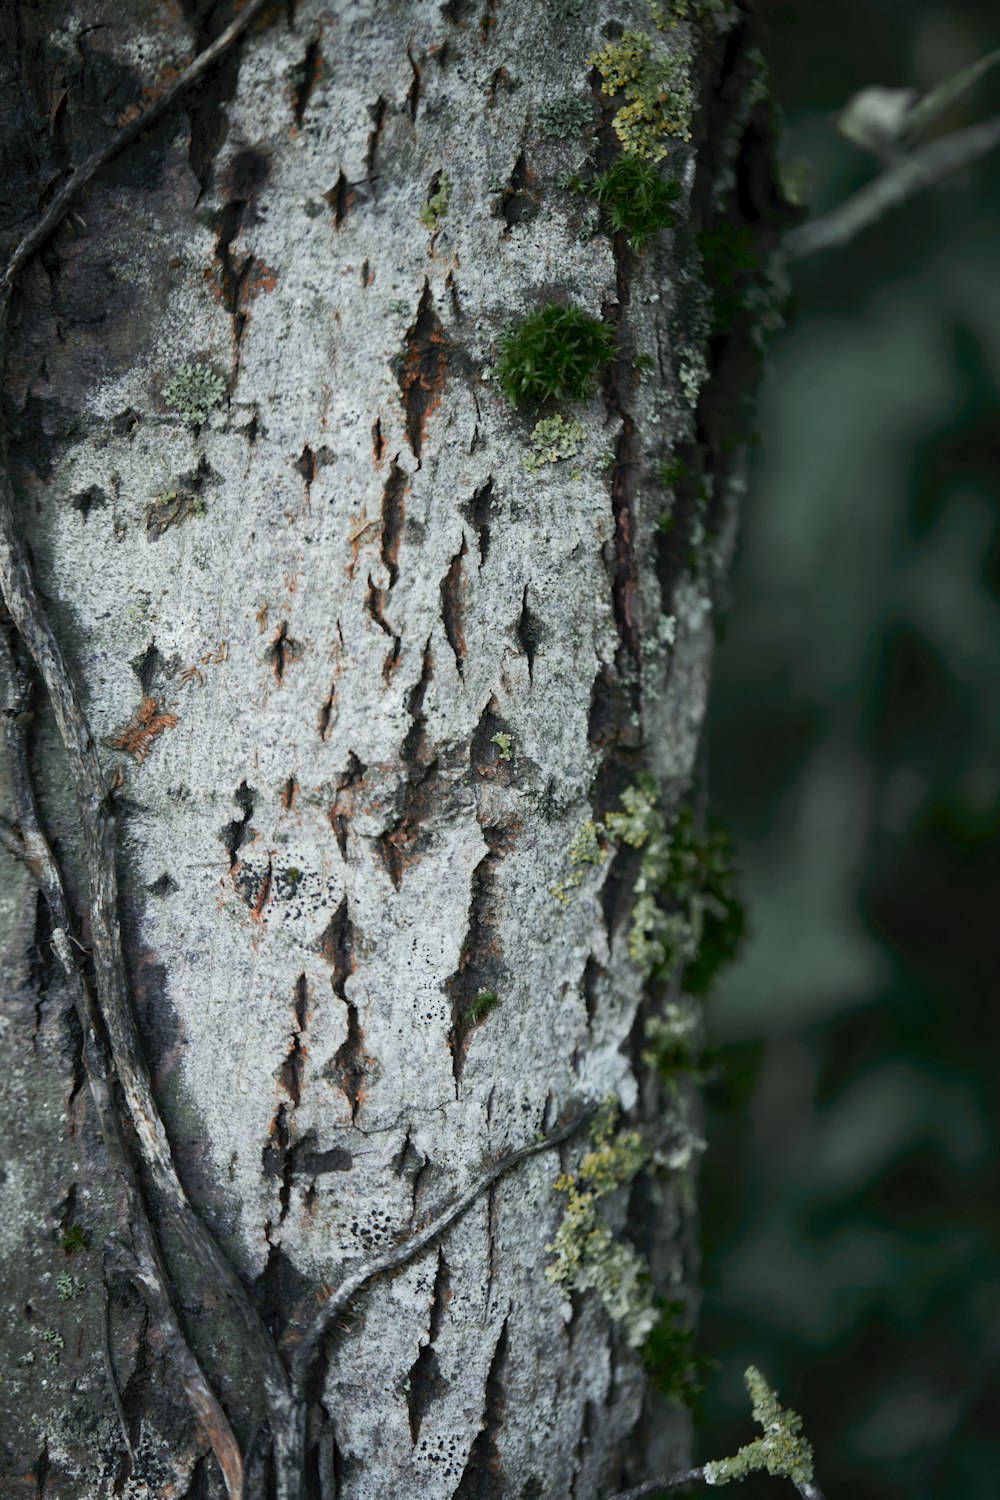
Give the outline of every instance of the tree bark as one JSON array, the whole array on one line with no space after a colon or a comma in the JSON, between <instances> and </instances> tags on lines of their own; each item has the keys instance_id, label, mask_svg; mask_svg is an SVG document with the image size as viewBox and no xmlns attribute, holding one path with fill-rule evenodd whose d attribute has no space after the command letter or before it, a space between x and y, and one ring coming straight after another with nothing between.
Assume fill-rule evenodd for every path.
<instances>
[{"instance_id":1,"label":"tree bark","mask_svg":"<svg viewBox=\"0 0 1000 1500\"><path fill-rule=\"evenodd\" d=\"M700 1144L692 1084L663 1094L642 1056L644 1019L679 988L647 985L628 945L638 853L610 840L591 865L571 853L644 769L656 775L667 820L692 791L758 361L750 324L715 334L695 232L717 219L760 216L772 199L754 23L734 6L656 28L645 0L545 6L540 0L382 4L303 0L266 10L177 108L99 173L69 219L27 264L15 288L4 394L17 527L88 722L109 792L130 1003L169 1148L156 1168L135 1119L143 1088L111 1065L108 1089L175 1295L179 1322L244 1452L248 1493L295 1493L272 1445L278 1388L329 1290L424 1225L494 1162L613 1094L656 1158L606 1201L609 1223L647 1257L657 1289L690 1297L694 1273L692 1182ZM589 1147L586 1131L511 1167L419 1255L367 1281L319 1340L302 1386L303 1495L320 1500L592 1499L690 1458L688 1413L649 1393L639 1351L593 1291L568 1293L545 1276L565 1205L552 1183ZM3 1494L56 1498L221 1496L224 1482L163 1327L140 1296L132 1205L102 1134L52 907L2 851L5 1049ZM9 254L73 164L107 140L232 18L223 5L14 0L2 40ZM561 180L614 159L616 109L587 60L623 27L690 51L694 138L672 137L665 166L683 185L674 228L636 250ZM569 407L585 433L571 458L528 468L534 415L510 407L493 371L506 328L549 302L572 303L614 329L617 350L593 399ZM39 690L29 748L42 820L65 878L82 952L95 941L83 824L55 717ZM591 109L591 123L550 134L551 104L570 95ZM279 1361L272 1379L260 1352L266 1334ZM173 1169L201 1224L173 1196Z\"/></svg>"}]
</instances>

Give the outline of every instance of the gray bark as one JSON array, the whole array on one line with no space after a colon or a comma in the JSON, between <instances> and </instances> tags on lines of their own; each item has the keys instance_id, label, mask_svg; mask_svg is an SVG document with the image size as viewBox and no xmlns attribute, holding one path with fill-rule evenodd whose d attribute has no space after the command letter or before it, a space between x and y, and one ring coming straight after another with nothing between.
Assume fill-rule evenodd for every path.
<instances>
[{"instance_id":1,"label":"gray bark","mask_svg":"<svg viewBox=\"0 0 1000 1500\"><path fill-rule=\"evenodd\" d=\"M639 768L655 772L669 811L694 785L717 616L743 474L735 416L758 371L745 349L713 347L693 234L745 169L749 23L684 25L701 111L668 162L685 187L676 233L659 233L641 255L600 230L594 205L557 186L593 139L598 165L614 154L610 101L586 65L610 21L651 30L645 0L588 4L563 22L543 3L299 3L267 14L177 109L106 169L20 277L5 375L17 519L46 609L79 690L113 800L130 999L179 1180L290 1366L321 1295L432 1216L496 1159L612 1093L669 1164L652 1182L609 1199L612 1222L648 1254L658 1287L678 1296L692 1288L692 1176L700 1144L690 1089L663 1100L639 1058L649 997L626 945L635 858L616 850L560 903L553 895L580 827L614 807ZM688 1415L649 1396L640 1358L592 1294L568 1296L543 1275L564 1205L552 1180L579 1160L583 1139L517 1164L416 1258L367 1284L329 1330L307 1392L305 1494L322 1500L592 1497L690 1459ZM4 1071L2 1493L64 1499L222 1495L222 1481L166 1343L128 1278L128 1209L98 1129L67 978L51 942L52 917L26 873L1 850ZM145 87L198 50L225 22L200 6L53 2L12 7L4 96L11 216L4 258L69 165L106 140ZM491 374L504 326L551 299L572 301L616 328L620 351L600 393L573 411L587 433L576 459L526 470L532 420L510 409ZM252 1338L224 1300L154 1172L145 1186L185 1330L247 1456L265 1450L268 1409ZM42 813L77 911L87 910L74 797L52 716L39 696L30 749ZM225 396L201 424L186 423L164 396L177 367L198 361L225 378ZM564 140L543 133L544 104L567 92L594 103L595 131ZM681 450L706 493L674 496L674 526L662 535L659 464ZM452 186L437 230L418 217L446 173ZM147 736L134 715L147 698L167 717ZM499 1002L478 1021L468 1008L484 988ZM265 1493L274 1480L267 1462L251 1474Z\"/></svg>"}]
</instances>

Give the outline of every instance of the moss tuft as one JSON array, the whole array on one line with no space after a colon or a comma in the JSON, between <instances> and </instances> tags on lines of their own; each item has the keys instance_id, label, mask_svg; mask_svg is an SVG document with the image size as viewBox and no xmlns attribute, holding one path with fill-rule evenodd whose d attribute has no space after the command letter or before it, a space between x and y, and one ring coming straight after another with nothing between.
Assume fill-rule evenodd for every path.
<instances>
[{"instance_id":1,"label":"moss tuft","mask_svg":"<svg viewBox=\"0 0 1000 1500\"><path fill-rule=\"evenodd\" d=\"M507 397L514 405L536 405L549 399L588 400L595 392L598 371L613 358L615 343L611 328L574 306L551 303L527 317L502 340L496 372L499 385Z\"/></svg>"},{"instance_id":2,"label":"moss tuft","mask_svg":"<svg viewBox=\"0 0 1000 1500\"><path fill-rule=\"evenodd\" d=\"M499 1003L499 998L495 992L485 988L479 990L467 1006L465 1014L467 1019L473 1024L479 1024Z\"/></svg>"},{"instance_id":3,"label":"moss tuft","mask_svg":"<svg viewBox=\"0 0 1000 1500\"><path fill-rule=\"evenodd\" d=\"M613 232L624 232L635 249L641 249L656 230L675 228L676 221L670 207L681 195L681 184L675 179L662 180L654 163L640 156L624 154L594 181L593 191Z\"/></svg>"},{"instance_id":4,"label":"moss tuft","mask_svg":"<svg viewBox=\"0 0 1000 1500\"><path fill-rule=\"evenodd\" d=\"M683 1300L657 1298L653 1304L659 1318L647 1336L642 1348L643 1360L652 1383L667 1399L679 1405L690 1406L705 1388L701 1378L710 1362L694 1352L694 1330L682 1324L688 1312Z\"/></svg>"}]
</instances>

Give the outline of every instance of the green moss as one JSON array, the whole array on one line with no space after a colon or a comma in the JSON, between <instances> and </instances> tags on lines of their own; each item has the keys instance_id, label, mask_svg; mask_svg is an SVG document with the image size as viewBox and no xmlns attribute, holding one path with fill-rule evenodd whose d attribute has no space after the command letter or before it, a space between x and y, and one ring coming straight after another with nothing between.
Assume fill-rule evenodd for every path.
<instances>
[{"instance_id":1,"label":"green moss","mask_svg":"<svg viewBox=\"0 0 1000 1500\"><path fill-rule=\"evenodd\" d=\"M501 389L514 405L534 405L549 399L585 400L594 394L599 370L612 359L616 345L611 328L574 306L551 303L527 317L511 332L502 338L496 373Z\"/></svg>"},{"instance_id":2,"label":"green moss","mask_svg":"<svg viewBox=\"0 0 1000 1500\"><path fill-rule=\"evenodd\" d=\"M420 222L433 232L437 230L447 213L451 191L453 184L446 171L442 171L435 179L436 189L422 205L418 215Z\"/></svg>"},{"instance_id":3,"label":"green moss","mask_svg":"<svg viewBox=\"0 0 1000 1500\"><path fill-rule=\"evenodd\" d=\"M491 743L498 745L499 755L499 759L503 761L510 761L512 757L512 736L506 732L498 732L491 737Z\"/></svg>"},{"instance_id":4,"label":"green moss","mask_svg":"<svg viewBox=\"0 0 1000 1500\"><path fill-rule=\"evenodd\" d=\"M601 73L603 93L611 95L624 91L626 101L614 116L613 127L625 153L657 162L668 153L670 138L690 139L694 99L690 73L692 53L687 43L677 42L671 51L655 50L648 33L626 30L619 40L609 42L586 60Z\"/></svg>"},{"instance_id":5,"label":"green moss","mask_svg":"<svg viewBox=\"0 0 1000 1500\"><path fill-rule=\"evenodd\" d=\"M657 230L675 228L676 221L670 207L681 197L680 183L674 179L663 180L654 164L643 156L624 154L595 180L592 191L600 205L613 232L624 232L635 249L639 250Z\"/></svg>"},{"instance_id":6,"label":"green moss","mask_svg":"<svg viewBox=\"0 0 1000 1500\"><path fill-rule=\"evenodd\" d=\"M89 1247L89 1241L82 1225L78 1223L72 1223L62 1235L62 1248L68 1254L72 1254L78 1251L86 1251Z\"/></svg>"},{"instance_id":7,"label":"green moss","mask_svg":"<svg viewBox=\"0 0 1000 1500\"><path fill-rule=\"evenodd\" d=\"M579 133L593 123L593 109L589 102L574 94L565 94L546 100L539 110L539 121L544 134L562 139Z\"/></svg>"},{"instance_id":8,"label":"green moss","mask_svg":"<svg viewBox=\"0 0 1000 1500\"><path fill-rule=\"evenodd\" d=\"M721 222L698 233L697 242L703 257L706 278L713 295L713 330L718 333L729 331L744 308L747 293L755 281L760 262L753 248L753 235L750 227Z\"/></svg>"},{"instance_id":9,"label":"green moss","mask_svg":"<svg viewBox=\"0 0 1000 1500\"><path fill-rule=\"evenodd\" d=\"M499 1003L498 995L493 991L486 989L479 989L469 1004L465 1013L468 1020L474 1024L481 1022Z\"/></svg>"},{"instance_id":10,"label":"green moss","mask_svg":"<svg viewBox=\"0 0 1000 1500\"><path fill-rule=\"evenodd\" d=\"M670 488L674 487L688 477L688 470L684 461L677 456L662 462L659 469L660 481L663 486Z\"/></svg>"},{"instance_id":11,"label":"green moss","mask_svg":"<svg viewBox=\"0 0 1000 1500\"><path fill-rule=\"evenodd\" d=\"M223 377L204 363L187 362L180 365L163 388L164 401L179 412L185 421L198 425L204 422L212 409L220 403L226 391L226 382Z\"/></svg>"},{"instance_id":12,"label":"green moss","mask_svg":"<svg viewBox=\"0 0 1000 1500\"><path fill-rule=\"evenodd\" d=\"M599 1200L631 1182L649 1161L651 1154L637 1131L617 1131L618 1103L613 1098L602 1108L591 1129L593 1148L585 1154L577 1175L562 1174L554 1184L556 1190L566 1195L566 1207L555 1238L546 1248L555 1258L545 1271L546 1279L570 1292L596 1291L609 1317L623 1328L629 1347L640 1348L658 1320L647 1266L633 1246L617 1239L599 1214Z\"/></svg>"},{"instance_id":13,"label":"green moss","mask_svg":"<svg viewBox=\"0 0 1000 1500\"><path fill-rule=\"evenodd\" d=\"M531 435L533 452L524 456L522 463L526 469L535 470L577 455L580 443L586 438L585 428L577 422L558 415L550 418L543 418L536 423Z\"/></svg>"},{"instance_id":14,"label":"green moss","mask_svg":"<svg viewBox=\"0 0 1000 1500\"><path fill-rule=\"evenodd\" d=\"M763 1429L765 1435L740 1448L735 1457L706 1463L704 1467L705 1480L710 1486L743 1479L752 1472L764 1470L774 1477L787 1478L797 1485L811 1484L813 1477L813 1451L810 1443L801 1433L802 1421L798 1414L781 1406L759 1370L752 1366L746 1370L744 1378L751 1397L753 1416Z\"/></svg>"},{"instance_id":15,"label":"green moss","mask_svg":"<svg viewBox=\"0 0 1000 1500\"><path fill-rule=\"evenodd\" d=\"M690 1406L705 1388L701 1378L710 1363L694 1351L694 1330L683 1325L688 1311L682 1300L657 1298L653 1304L659 1318L648 1334L642 1347L643 1360L652 1383L667 1399L679 1405Z\"/></svg>"}]
</instances>

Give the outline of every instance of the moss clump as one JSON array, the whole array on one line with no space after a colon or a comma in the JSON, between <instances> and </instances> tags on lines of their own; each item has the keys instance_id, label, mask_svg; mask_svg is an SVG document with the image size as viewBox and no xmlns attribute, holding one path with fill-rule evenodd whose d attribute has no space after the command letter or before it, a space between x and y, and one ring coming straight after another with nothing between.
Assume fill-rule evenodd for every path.
<instances>
[{"instance_id":1,"label":"moss clump","mask_svg":"<svg viewBox=\"0 0 1000 1500\"><path fill-rule=\"evenodd\" d=\"M185 362L178 367L171 378L163 387L163 397L166 403L178 411L185 421L199 426L206 420L210 412L222 399L226 390L226 380L206 364L195 362Z\"/></svg>"},{"instance_id":2,"label":"moss clump","mask_svg":"<svg viewBox=\"0 0 1000 1500\"><path fill-rule=\"evenodd\" d=\"M436 177L436 189L422 205L418 215L420 222L433 232L437 230L447 213L451 191L453 184L447 173L443 171Z\"/></svg>"},{"instance_id":3,"label":"moss clump","mask_svg":"<svg viewBox=\"0 0 1000 1500\"><path fill-rule=\"evenodd\" d=\"M566 1194L566 1208L554 1241L546 1247L556 1258L545 1270L547 1280L572 1292L596 1291L609 1317L622 1326L629 1347L640 1348L659 1319L645 1262L632 1246L616 1239L610 1227L599 1217L599 1200L632 1181L650 1160L650 1154L637 1131L617 1131L618 1103L612 1098L600 1111L591 1129L593 1147L585 1156L576 1175L563 1174L555 1181L555 1190Z\"/></svg>"},{"instance_id":4,"label":"moss clump","mask_svg":"<svg viewBox=\"0 0 1000 1500\"><path fill-rule=\"evenodd\" d=\"M86 1251L89 1247L89 1242L83 1226L79 1223L73 1223L67 1228L62 1237L62 1247L65 1253L70 1255L80 1251Z\"/></svg>"},{"instance_id":5,"label":"moss clump","mask_svg":"<svg viewBox=\"0 0 1000 1500\"><path fill-rule=\"evenodd\" d=\"M538 404L548 399L587 400L593 395L599 370L613 358L615 345L612 329L577 307L551 303L527 317L502 340L496 372L501 389L514 406Z\"/></svg>"},{"instance_id":6,"label":"moss clump","mask_svg":"<svg viewBox=\"0 0 1000 1500\"><path fill-rule=\"evenodd\" d=\"M641 156L625 154L621 156L610 168L595 180L592 191L614 232L624 232L635 250L641 249L656 230L675 228L676 221L670 207L681 197L681 184L674 179L662 180L654 163Z\"/></svg>"},{"instance_id":7,"label":"moss clump","mask_svg":"<svg viewBox=\"0 0 1000 1500\"><path fill-rule=\"evenodd\" d=\"M525 469L536 470L547 464L553 464L567 458L576 456L579 451L579 444L586 438L585 430L581 424L558 415L551 418L545 418L536 423L531 435L533 452L524 456L522 462Z\"/></svg>"},{"instance_id":8,"label":"moss clump","mask_svg":"<svg viewBox=\"0 0 1000 1500\"><path fill-rule=\"evenodd\" d=\"M704 1466L704 1476L707 1484L714 1485L743 1479L750 1473L763 1469L774 1477L788 1478L798 1486L812 1484L814 1470L812 1446L801 1433L802 1421L798 1414L781 1406L759 1370L752 1366L746 1370L744 1378L751 1398L753 1417L763 1428L764 1436L740 1448L733 1458L707 1462Z\"/></svg>"},{"instance_id":9,"label":"moss clump","mask_svg":"<svg viewBox=\"0 0 1000 1500\"><path fill-rule=\"evenodd\" d=\"M546 100L539 110L539 121L544 134L562 139L578 134L593 122L593 112L591 104L575 95L565 94Z\"/></svg>"},{"instance_id":10,"label":"moss clump","mask_svg":"<svg viewBox=\"0 0 1000 1500\"><path fill-rule=\"evenodd\" d=\"M612 125L624 152L655 162L667 155L670 137L690 140L694 98L690 74L692 55L689 45L678 42L671 52L654 51L649 34L627 29L619 40L610 42L587 58L588 64L597 68L602 78L602 91L611 96L623 90L627 102L617 111Z\"/></svg>"},{"instance_id":11,"label":"moss clump","mask_svg":"<svg viewBox=\"0 0 1000 1500\"><path fill-rule=\"evenodd\" d=\"M653 1304L659 1318L647 1336L642 1348L642 1357L652 1383L669 1401L689 1407L705 1388L701 1378L708 1365L708 1360L694 1352L694 1330L682 1324L688 1312L685 1303L678 1299L657 1298Z\"/></svg>"},{"instance_id":12,"label":"moss clump","mask_svg":"<svg viewBox=\"0 0 1000 1500\"><path fill-rule=\"evenodd\" d=\"M757 279L761 265L753 247L753 235L750 227L721 222L697 235L697 243L703 257L706 277L713 295L713 328L716 333L728 332L745 307L747 294Z\"/></svg>"},{"instance_id":13,"label":"moss clump","mask_svg":"<svg viewBox=\"0 0 1000 1500\"><path fill-rule=\"evenodd\" d=\"M466 1018L473 1024L478 1024L498 1005L499 1001L497 994L493 991L485 988L478 990L466 1009Z\"/></svg>"}]
</instances>

